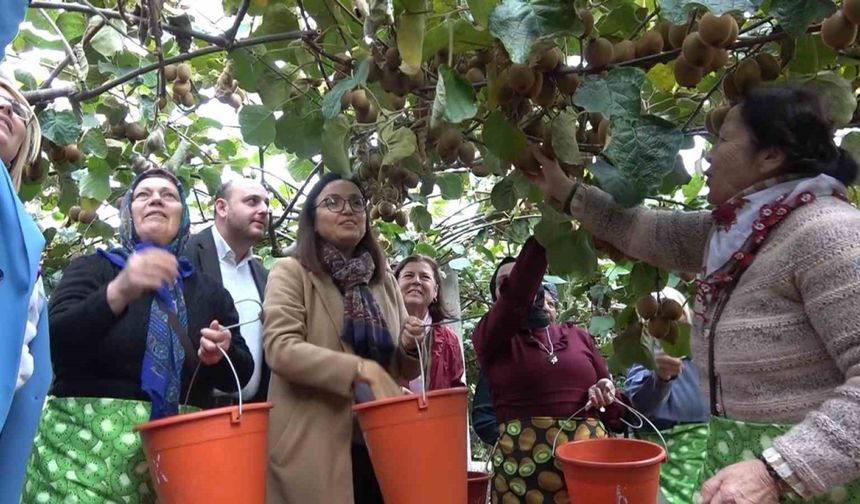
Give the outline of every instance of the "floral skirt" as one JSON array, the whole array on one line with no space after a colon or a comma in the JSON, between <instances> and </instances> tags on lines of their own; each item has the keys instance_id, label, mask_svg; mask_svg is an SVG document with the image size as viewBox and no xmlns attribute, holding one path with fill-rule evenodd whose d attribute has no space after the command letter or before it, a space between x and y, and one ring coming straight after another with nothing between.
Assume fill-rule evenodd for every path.
<instances>
[{"instance_id":1,"label":"floral skirt","mask_svg":"<svg viewBox=\"0 0 860 504\"><path fill-rule=\"evenodd\" d=\"M21 502L28 504L56 503L95 504L152 504L157 502L149 474L147 462L138 434L132 430L135 425L149 421L150 402L102 398L68 398L50 397L41 418L31 457L27 469L27 478ZM181 407L181 412L196 411L196 408Z\"/></svg>"},{"instance_id":2,"label":"floral skirt","mask_svg":"<svg viewBox=\"0 0 860 504\"><path fill-rule=\"evenodd\" d=\"M500 438L492 456L493 475L491 489L492 504L566 504L570 502L560 464L555 459L552 449L554 440L556 446L575 440L608 437L607 431L598 419L568 420L563 418L543 417L533 417L529 419L510 421L499 425Z\"/></svg>"},{"instance_id":3,"label":"floral skirt","mask_svg":"<svg viewBox=\"0 0 860 504\"><path fill-rule=\"evenodd\" d=\"M711 417L706 457L699 479L698 488L720 470L735 463L756 458L767 448L771 447L773 439L787 432L793 426L781 424L767 424L737 421L721 417ZM860 503L860 480L855 480L847 484L834 488L829 493L803 502L818 504L845 503ZM695 496L698 500L698 491Z\"/></svg>"}]
</instances>

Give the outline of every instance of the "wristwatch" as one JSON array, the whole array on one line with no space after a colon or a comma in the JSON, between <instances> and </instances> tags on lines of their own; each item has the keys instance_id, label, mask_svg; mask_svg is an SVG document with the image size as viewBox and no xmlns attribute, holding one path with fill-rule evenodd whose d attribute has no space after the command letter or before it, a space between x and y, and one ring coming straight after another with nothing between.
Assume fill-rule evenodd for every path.
<instances>
[{"instance_id":1,"label":"wristwatch","mask_svg":"<svg viewBox=\"0 0 860 504\"><path fill-rule=\"evenodd\" d=\"M771 447L764 450L760 458L767 468L768 472L777 484L781 496L790 500L804 500L809 499L810 495L805 486L788 464L774 448Z\"/></svg>"}]
</instances>

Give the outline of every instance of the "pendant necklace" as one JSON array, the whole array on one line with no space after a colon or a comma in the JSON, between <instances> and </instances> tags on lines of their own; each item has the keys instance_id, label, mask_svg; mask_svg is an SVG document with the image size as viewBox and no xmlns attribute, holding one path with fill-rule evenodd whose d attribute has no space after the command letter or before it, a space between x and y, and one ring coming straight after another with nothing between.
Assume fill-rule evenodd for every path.
<instances>
[{"instance_id":1,"label":"pendant necklace","mask_svg":"<svg viewBox=\"0 0 860 504\"><path fill-rule=\"evenodd\" d=\"M547 361L552 365L556 365L559 359L558 358L554 351L554 348L549 334L548 327L545 327L546 337L547 335L547 341L549 348L543 345L543 343L532 336L533 340L537 343L542 350L547 353Z\"/></svg>"}]
</instances>

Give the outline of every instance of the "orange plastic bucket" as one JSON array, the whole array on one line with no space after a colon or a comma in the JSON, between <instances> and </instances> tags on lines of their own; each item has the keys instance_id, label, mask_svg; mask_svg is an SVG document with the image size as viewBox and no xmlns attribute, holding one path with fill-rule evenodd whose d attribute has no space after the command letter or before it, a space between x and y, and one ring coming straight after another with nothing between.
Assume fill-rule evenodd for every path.
<instances>
[{"instance_id":1,"label":"orange plastic bucket","mask_svg":"<svg viewBox=\"0 0 860 504\"><path fill-rule=\"evenodd\" d=\"M150 474L160 504L233 504L237 503L260 504L265 502L266 490L268 414L272 403L255 403L242 405L241 415L238 405L169 417L135 426L134 430L139 432L149 465Z\"/></svg>"},{"instance_id":2,"label":"orange plastic bucket","mask_svg":"<svg viewBox=\"0 0 860 504\"><path fill-rule=\"evenodd\" d=\"M466 428L467 388L455 388L426 392L426 401L421 395L406 395L358 404L353 407L364 435L374 470L386 504L454 504L465 503L467 498L467 454Z\"/></svg>"},{"instance_id":3,"label":"orange plastic bucket","mask_svg":"<svg viewBox=\"0 0 860 504\"><path fill-rule=\"evenodd\" d=\"M488 473L482 472L468 471L468 497L467 504L486 504L487 500L488 487L490 476Z\"/></svg>"},{"instance_id":4,"label":"orange plastic bucket","mask_svg":"<svg viewBox=\"0 0 860 504\"><path fill-rule=\"evenodd\" d=\"M571 504L656 504L659 490L660 464L666 460L666 452L660 445L643 440L620 438L604 438L569 442L556 448L556 458L560 459Z\"/></svg>"}]
</instances>

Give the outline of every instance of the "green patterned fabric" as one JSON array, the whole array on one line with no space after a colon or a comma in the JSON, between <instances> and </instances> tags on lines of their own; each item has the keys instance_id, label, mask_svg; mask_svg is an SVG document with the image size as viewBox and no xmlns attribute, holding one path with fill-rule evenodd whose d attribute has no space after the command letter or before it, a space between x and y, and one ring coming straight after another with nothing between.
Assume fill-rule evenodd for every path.
<instances>
[{"instance_id":1,"label":"green patterned fabric","mask_svg":"<svg viewBox=\"0 0 860 504\"><path fill-rule=\"evenodd\" d=\"M660 486L666 500L671 504L689 504L695 501L692 497L698 489L698 478L704 462L708 438L708 424L682 424L661 432L668 448L668 458L661 466ZM637 437L659 444L663 444L657 433L643 431L637 433Z\"/></svg>"},{"instance_id":2,"label":"green patterned fabric","mask_svg":"<svg viewBox=\"0 0 860 504\"><path fill-rule=\"evenodd\" d=\"M22 502L26 504L154 504L156 501L139 435L132 430L133 426L150 420L150 402L100 398L66 398L50 397L42 416L27 471L27 477ZM194 407L181 407L180 412L197 411Z\"/></svg>"},{"instance_id":3,"label":"green patterned fabric","mask_svg":"<svg viewBox=\"0 0 860 504\"><path fill-rule=\"evenodd\" d=\"M793 426L780 424L766 424L737 421L719 417L712 417L710 423L710 432L708 437L706 458L699 479L698 488L721 469L735 463L756 458L766 449L772 446L773 439L787 432ZM834 488L827 494L804 502L813 504L854 503L860 502L860 480L856 480L848 484ZM699 497L698 491L694 497Z\"/></svg>"}]
</instances>

